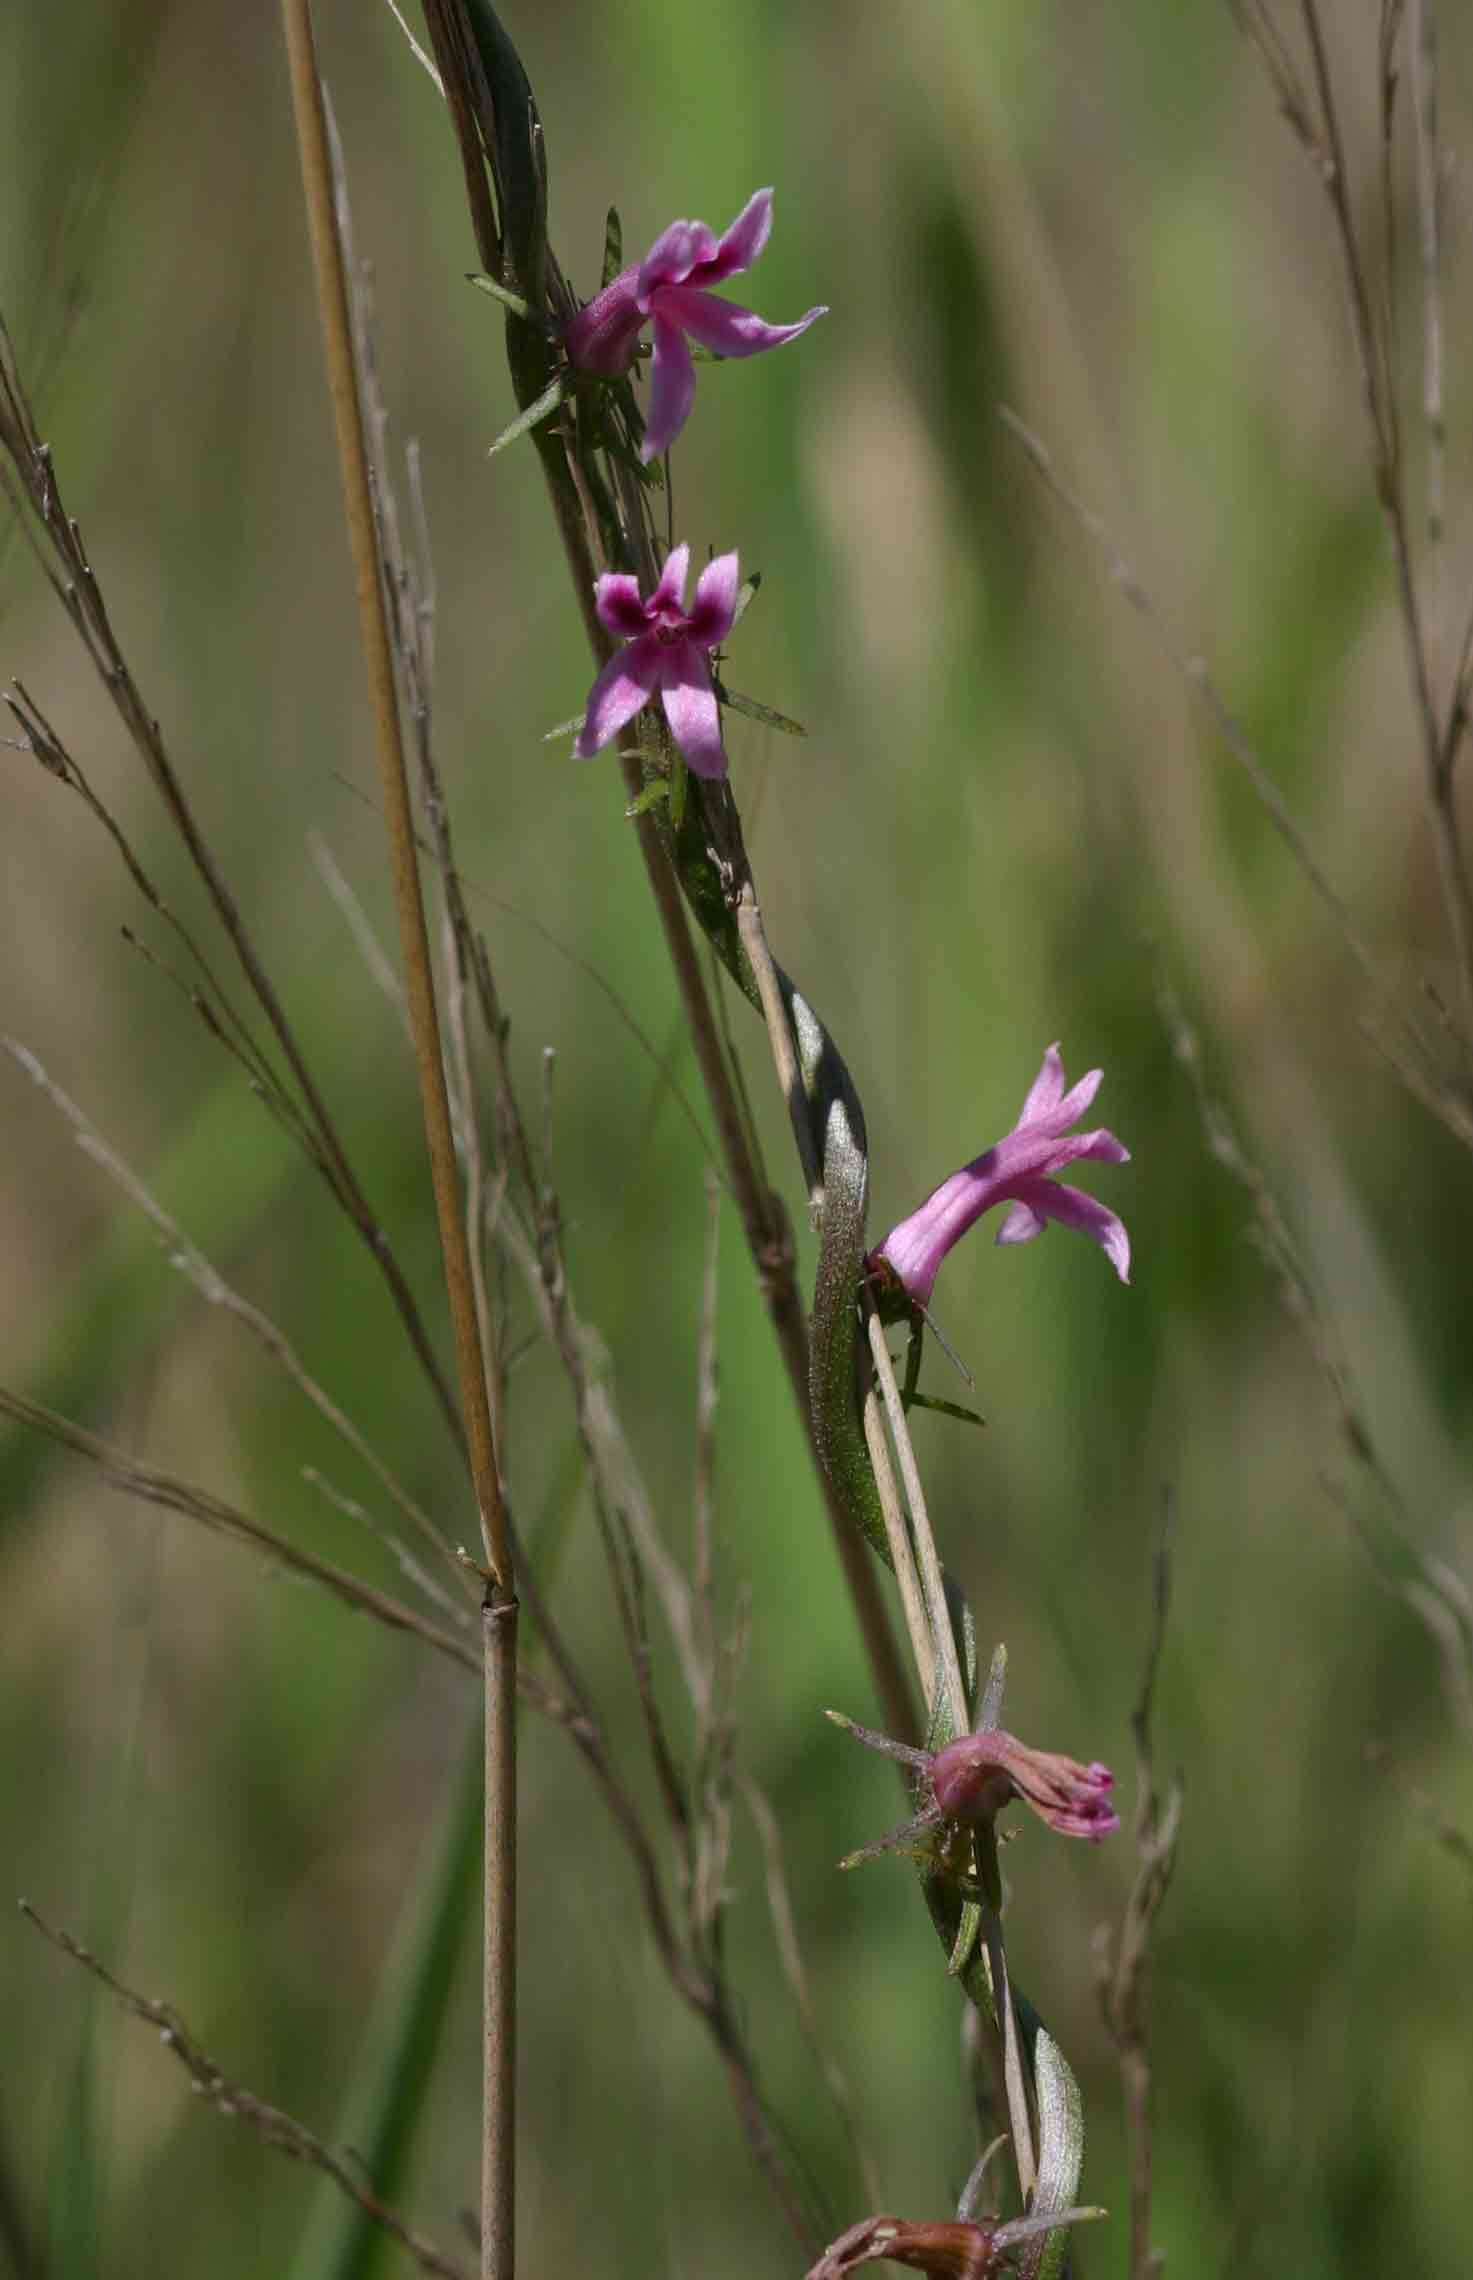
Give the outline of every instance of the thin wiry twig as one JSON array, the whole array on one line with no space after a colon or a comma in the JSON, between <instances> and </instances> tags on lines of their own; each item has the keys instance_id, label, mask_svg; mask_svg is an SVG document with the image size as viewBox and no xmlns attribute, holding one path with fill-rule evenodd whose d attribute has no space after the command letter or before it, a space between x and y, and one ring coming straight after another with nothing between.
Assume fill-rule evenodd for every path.
<instances>
[{"instance_id":1,"label":"thin wiry twig","mask_svg":"<svg viewBox=\"0 0 1473 2280\"><path fill-rule=\"evenodd\" d=\"M140 1995L121 1981L88 1949L64 1930L51 1926L26 1899L18 1901L22 1914L53 1946L72 1959L112 1994L122 2007L158 2032L161 2043L185 2069L195 2093L221 2116L242 2122L277 2153L320 2172L406 2250L421 2270L448 2280L469 2280L464 2268L390 2209L365 2186L350 2160L334 2151L297 2120L226 2077L193 2036L176 2010L168 2003Z\"/></svg>"},{"instance_id":2,"label":"thin wiry twig","mask_svg":"<svg viewBox=\"0 0 1473 2280\"><path fill-rule=\"evenodd\" d=\"M1156 1779L1151 1734L1151 1714L1168 1618L1173 1504L1167 1495L1153 1559L1152 1618L1140 1690L1131 1721L1136 1753L1137 1787L1134 1829L1138 1863L1117 1942L1107 1925L1100 1926L1095 1943L1096 1987L1105 2024L1116 2049L1125 2101L1130 2144L1131 2241L1129 2280L1158 2280L1165 2259L1150 2246L1153 2165L1152 2074L1147 2016L1151 1944L1156 1923L1174 1872L1183 1798L1181 1776L1173 1774L1163 1793Z\"/></svg>"},{"instance_id":3,"label":"thin wiry twig","mask_svg":"<svg viewBox=\"0 0 1473 2280\"><path fill-rule=\"evenodd\" d=\"M1312 158L1330 207L1346 285L1360 390L1366 413L1373 487L1391 541L1397 599L1422 759L1424 794L1462 1005L1464 1064L1473 1050L1473 893L1465 863L1447 756L1449 743L1440 720L1410 541L1392 343L1387 326L1377 327L1354 213L1346 152L1318 0L1299 0L1314 91L1313 122L1294 124ZM1266 57L1268 52L1255 28L1255 43ZM1276 91L1282 87L1278 71L1271 65Z\"/></svg>"},{"instance_id":4,"label":"thin wiry twig","mask_svg":"<svg viewBox=\"0 0 1473 2280\"><path fill-rule=\"evenodd\" d=\"M1098 551L1111 582L1152 631L1165 658L1202 703L1218 735L1247 780L1269 820L1336 926L1342 941L1374 994L1376 1015L1368 1035L1407 1087L1463 1144L1473 1146L1473 1109L1463 1088L1453 1089L1441 1074L1427 1040L1403 1011L1393 1011L1390 989L1349 908L1318 860L1241 720L1227 703L1201 653L1181 650L1159 608L1107 526L1061 475L1046 444L1005 404L998 412L1045 484ZM1382 1024L1394 1020L1395 1034L1387 1034Z\"/></svg>"},{"instance_id":5,"label":"thin wiry twig","mask_svg":"<svg viewBox=\"0 0 1473 2280\"><path fill-rule=\"evenodd\" d=\"M1438 112L1438 62L1435 0L1411 0L1412 112L1415 138L1418 233L1423 303L1422 405L1426 439L1425 514L1428 642L1435 662L1445 617L1442 589L1445 503L1445 457L1444 364L1441 209L1442 191Z\"/></svg>"},{"instance_id":6,"label":"thin wiry twig","mask_svg":"<svg viewBox=\"0 0 1473 2280\"><path fill-rule=\"evenodd\" d=\"M1285 1310L1298 1327L1329 1392L1342 1441L1353 1462L1373 1488L1385 1518L1375 1526L1353 1502L1346 1507L1381 1584L1411 1608L1436 1644L1451 1708L1464 1730L1473 1735L1473 1601L1458 1576L1415 1543L1402 1494L1380 1454L1350 1369L1315 1293L1296 1241L1265 1173L1244 1149L1222 1105L1207 1086L1198 1039L1173 992L1163 983L1159 992L1163 1022L1175 1057L1191 1082L1208 1147L1214 1159L1250 1196L1259 1248L1274 1275ZM1333 1482L1324 1485L1339 1502Z\"/></svg>"},{"instance_id":7,"label":"thin wiry twig","mask_svg":"<svg viewBox=\"0 0 1473 2280\"><path fill-rule=\"evenodd\" d=\"M766 1872L766 1900L782 1969L807 2043L855 2159L865 2203L872 2209L880 2208L880 2178L860 2131L848 2077L821 2035L805 1966L782 1848L782 1833L771 1802L750 1774L743 1774L740 1787L757 1833Z\"/></svg>"},{"instance_id":8,"label":"thin wiry twig","mask_svg":"<svg viewBox=\"0 0 1473 2280\"><path fill-rule=\"evenodd\" d=\"M158 723L144 702L117 639L79 524L66 513L51 450L40 440L6 326L0 317L0 449L12 463L3 485L20 514L34 553L93 665L163 803L296 1085L302 1119L313 1135L315 1161L383 1276L403 1326L457 1444L463 1446L463 1433L456 1405L397 1257L352 1169L345 1148L249 929L197 820Z\"/></svg>"},{"instance_id":9,"label":"thin wiry twig","mask_svg":"<svg viewBox=\"0 0 1473 2280\"><path fill-rule=\"evenodd\" d=\"M1441 1849L1457 1862L1469 1880L1469 1894L1473 1898L1473 1840L1466 1831L1448 1819L1433 1799L1420 1786L1403 1777L1385 1744L1372 1740L1365 1745L1364 1756L1367 1765L1384 1773L1417 1815Z\"/></svg>"},{"instance_id":10,"label":"thin wiry twig","mask_svg":"<svg viewBox=\"0 0 1473 2280\"><path fill-rule=\"evenodd\" d=\"M176 1476L140 1464L82 1426L9 1389L0 1386L0 1413L41 1432L91 1462L104 1476L131 1496L190 1517L210 1529L263 1550L276 1565L317 1583L348 1605L390 1628L409 1633L479 1674L482 1660L474 1648L411 1607L298 1546L219 1497Z\"/></svg>"},{"instance_id":11,"label":"thin wiry twig","mask_svg":"<svg viewBox=\"0 0 1473 2280\"><path fill-rule=\"evenodd\" d=\"M257 1340L328 1425L368 1469L407 1520L465 1585L465 1572L454 1551L369 1442L308 1369L284 1333L268 1315L232 1287L153 1196L142 1180L104 1139L77 1104L55 1083L33 1052L12 1038L0 1036L0 1048L27 1074L71 1128L81 1150L123 1191L159 1234L170 1262L208 1303L235 1318ZM464 1610L457 1609L457 1620L465 1621Z\"/></svg>"},{"instance_id":12,"label":"thin wiry twig","mask_svg":"<svg viewBox=\"0 0 1473 2280\"><path fill-rule=\"evenodd\" d=\"M998 414L1048 488L1095 547L1115 588L1150 628L1168 662L1202 702L1226 748L1244 774L1272 824L1335 923L1343 941L1369 983L1379 986L1377 970L1348 906L1329 879L1240 720L1223 697L1201 652L1183 650L1168 628L1154 600L1104 521L1075 491L1060 472L1048 447L1011 407L1002 404Z\"/></svg>"}]
</instances>

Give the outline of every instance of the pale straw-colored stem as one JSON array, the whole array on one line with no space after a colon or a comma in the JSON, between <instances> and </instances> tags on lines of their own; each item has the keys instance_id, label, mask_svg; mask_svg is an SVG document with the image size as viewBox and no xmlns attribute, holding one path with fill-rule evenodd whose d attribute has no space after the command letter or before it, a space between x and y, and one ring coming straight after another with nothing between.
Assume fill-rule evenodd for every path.
<instances>
[{"instance_id":1,"label":"pale straw-colored stem","mask_svg":"<svg viewBox=\"0 0 1473 2280\"><path fill-rule=\"evenodd\" d=\"M511 2280L514 2266L516 1805L515 1740L516 1607L508 1519L502 1495L456 1161L372 497L362 407L357 386L346 277L336 220L328 137L308 0L281 0L306 209L381 782L420 1095L455 1344L461 1405L488 1574L483 1626L486 1739L482 2236L481 2267L486 2280Z\"/></svg>"},{"instance_id":2,"label":"pale straw-colored stem","mask_svg":"<svg viewBox=\"0 0 1473 2280\"><path fill-rule=\"evenodd\" d=\"M942 1571L909 1429L880 1316L866 1299L865 1308L869 1345L906 1494L912 1535L932 1631L940 1680L954 1735L966 1734L970 1723L965 1687L947 1602Z\"/></svg>"}]
</instances>

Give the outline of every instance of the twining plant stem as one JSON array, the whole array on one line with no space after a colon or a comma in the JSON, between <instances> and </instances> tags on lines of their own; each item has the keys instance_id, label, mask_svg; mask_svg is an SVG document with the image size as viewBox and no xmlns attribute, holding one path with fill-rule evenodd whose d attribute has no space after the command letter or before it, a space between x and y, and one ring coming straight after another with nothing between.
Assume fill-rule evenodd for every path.
<instances>
[{"instance_id":1,"label":"twining plant stem","mask_svg":"<svg viewBox=\"0 0 1473 2280\"><path fill-rule=\"evenodd\" d=\"M501 1488L469 1250L460 1194L387 615L383 594L363 420L356 379L346 278L336 223L328 138L308 0L282 0L299 153L378 756L421 1101L456 1350L460 1396L488 1573L483 1619L486 1748L483 2109L481 2268L485 2280L510 2280L514 2268L516 1807L515 1694L517 1615L508 1519Z\"/></svg>"}]
</instances>

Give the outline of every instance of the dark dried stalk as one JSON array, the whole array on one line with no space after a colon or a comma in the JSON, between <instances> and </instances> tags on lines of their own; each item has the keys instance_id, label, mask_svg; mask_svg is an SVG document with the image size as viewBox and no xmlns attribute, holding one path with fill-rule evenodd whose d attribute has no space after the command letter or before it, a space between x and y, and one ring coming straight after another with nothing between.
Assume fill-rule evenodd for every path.
<instances>
[{"instance_id":1,"label":"dark dried stalk","mask_svg":"<svg viewBox=\"0 0 1473 2280\"><path fill-rule=\"evenodd\" d=\"M1173 1775L1163 1794L1156 1780L1151 1739L1151 1712L1169 1610L1172 1503L1166 1499L1153 1564L1151 1626L1140 1691L1132 1717L1138 1774L1134 1829L1138 1864L1116 1944L1108 1926L1100 1926L1095 1945L1096 1985L1104 2021L1117 2052L1129 2133L1131 2220L1130 2280L1159 2280L1165 2260L1150 2247L1153 2166L1152 2073L1147 2015L1151 1941L1174 1871L1183 1797L1180 1775Z\"/></svg>"},{"instance_id":2,"label":"dark dried stalk","mask_svg":"<svg viewBox=\"0 0 1473 2280\"><path fill-rule=\"evenodd\" d=\"M21 1913L52 1945L80 1965L138 2019L158 2032L160 2040L185 2069L196 2093L223 2117L241 2121L274 2150L326 2176L411 2256L420 2270L446 2280L469 2280L464 2268L377 2199L363 2183L351 2159L338 2154L293 2117L228 2079L195 2039L172 2005L139 1994L115 1977L92 1952L65 1931L49 1924L26 1899L19 1902Z\"/></svg>"},{"instance_id":3,"label":"dark dried stalk","mask_svg":"<svg viewBox=\"0 0 1473 2280\"><path fill-rule=\"evenodd\" d=\"M282 0L298 145L380 770L421 1101L456 1350L461 1408L488 1572L483 1612L485 1719L483 2094L481 2265L483 2280L512 2280L515 2259L516 1837L515 1698L517 1606L508 1519L502 1492L451 1123L378 545L324 110L308 0Z\"/></svg>"}]
</instances>

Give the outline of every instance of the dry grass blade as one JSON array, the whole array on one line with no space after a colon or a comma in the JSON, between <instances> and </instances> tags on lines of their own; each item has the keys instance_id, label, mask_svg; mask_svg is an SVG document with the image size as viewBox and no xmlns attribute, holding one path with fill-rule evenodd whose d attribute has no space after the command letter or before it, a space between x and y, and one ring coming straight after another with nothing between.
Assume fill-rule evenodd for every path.
<instances>
[{"instance_id":1,"label":"dry grass blade","mask_svg":"<svg viewBox=\"0 0 1473 2280\"><path fill-rule=\"evenodd\" d=\"M222 2117L239 2121L275 2151L325 2175L411 2256L420 2270L448 2280L470 2280L464 2268L380 2202L362 2182L347 2158L334 2152L299 2121L227 2078L195 2039L173 2006L141 1995L116 1978L94 1954L65 1931L49 1924L24 1898L18 1903L23 1915L55 1947L87 1971L134 2017L156 2030L163 2045L185 2069L194 2091Z\"/></svg>"},{"instance_id":2,"label":"dry grass blade","mask_svg":"<svg viewBox=\"0 0 1473 2280\"><path fill-rule=\"evenodd\" d=\"M162 1240L169 1260L209 1304L236 1318L262 1346L323 1419L370 1472L406 1520L466 1587L466 1571L448 1543L363 1435L310 1372L287 1337L265 1312L234 1289L157 1201L142 1180L110 1146L74 1101L52 1080L36 1056L18 1041L0 1036L0 1046L32 1080L70 1126L80 1148L113 1181L150 1222ZM455 1610L456 1620L465 1620L463 1611Z\"/></svg>"},{"instance_id":3,"label":"dry grass blade","mask_svg":"<svg viewBox=\"0 0 1473 2280\"><path fill-rule=\"evenodd\" d=\"M1224 1108L1207 1086L1198 1039L1173 993L1163 984L1160 991L1162 1018L1175 1057L1191 1081L1210 1155L1250 1196L1259 1248L1276 1279L1285 1310L1298 1327L1327 1387L1342 1441L1355 1466L1373 1487L1385 1519L1374 1525L1328 1480L1326 1492L1345 1507L1383 1585L1412 1609L1436 1645L1450 1706L1463 1730L1473 1736L1473 1599L1459 1577L1416 1543L1402 1494L1382 1458L1348 1364L1313 1287L1297 1243L1264 1172L1243 1147Z\"/></svg>"},{"instance_id":4,"label":"dry grass blade","mask_svg":"<svg viewBox=\"0 0 1473 2280\"><path fill-rule=\"evenodd\" d=\"M779 1823L766 1794L750 1776L743 1776L740 1786L762 1848L769 1910L781 1965L803 2032L822 2075L858 2168L864 2204L877 2208L882 2202L879 2178L858 2127L853 2096L848 2079L821 2037L792 1903ZM969 2006L968 2017L978 2017Z\"/></svg>"},{"instance_id":5,"label":"dry grass blade","mask_svg":"<svg viewBox=\"0 0 1473 2280\"><path fill-rule=\"evenodd\" d=\"M0 1386L0 1413L43 1433L93 1464L107 1479L132 1497L185 1515L213 1531L260 1549L277 1565L324 1588L343 1603L392 1629L410 1634L479 1674L482 1660L477 1650L412 1608L299 1547L214 1494L170 1474L144 1466L82 1426L8 1389Z\"/></svg>"},{"instance_id":6,"label":"dry grass blade","mask_svg":"<svg viewBox=\"0 0 1473 2280\"><path fill-rule=\"evenodd\" d=\"M183 844L297 1088L299 1115L313 1136L314 1155L333 1192L382 1273L408 1338L458 1445L465 1439L456 1405L385 1229L380 1225L351 1167L340 1137L241 911L192 809L160 728L133 680L77 523L67 514L50 450L39 437L7 329L0 318L0 450L12 464L0 471L38 561L90 659Z\"/></svg>"}]
</instances>

